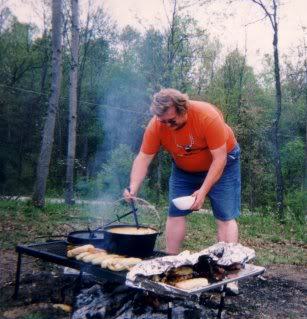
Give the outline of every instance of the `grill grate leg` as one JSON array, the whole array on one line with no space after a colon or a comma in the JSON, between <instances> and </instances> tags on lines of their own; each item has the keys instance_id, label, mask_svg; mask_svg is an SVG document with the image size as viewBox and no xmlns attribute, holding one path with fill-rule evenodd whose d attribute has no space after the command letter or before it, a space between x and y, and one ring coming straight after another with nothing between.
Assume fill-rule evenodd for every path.
<instances>
[{"instance_id":1,"label":"grill grate leg","mask_svg":"<svg viewBox=\"0 0 307 319\"><path fill-rule=\"evenodd\" d=\"M172 302L168 302L168 308L167 315L167 319L172 319L172 313L173 303Z\"/></svg>"},{"instance_id":2,"label":"grill grate leg","mask_svg":"<svg viewBox=\"0 0 307 319\"><path fill-rule=\"evenodd\" d=\"M221 289L221 292L220 303L218 307L218 311L217 318L220 319L222 318L222 314L225 304L226 289L226 285L223 285Z\"/></svg>"},{"instance_id":3,"label":"grill grate leg","mask_svg":"<svg viewBox=\"0 0 307 319\"><path fill-rule=\"evenodd\" d=\"M21 268L22 254L20 253L18 253L17 267L16 271L15 280L15 287L14 292L13 299L17 299L18 297L19 288L20 284L20 276Z\"/></svg>"}]
</instances>

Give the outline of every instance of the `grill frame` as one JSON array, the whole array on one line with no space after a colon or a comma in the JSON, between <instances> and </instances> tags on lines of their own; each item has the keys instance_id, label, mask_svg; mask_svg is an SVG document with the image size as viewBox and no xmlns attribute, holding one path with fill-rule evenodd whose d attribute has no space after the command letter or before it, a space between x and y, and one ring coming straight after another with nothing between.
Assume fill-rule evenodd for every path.
<instances>
[{"instance_id":1,"label":"grill frame","mask_svg":"<svg viewBox=\"0 0 307 319\"><path fill-rule=\"evenodd\" d=\"M219 282L213 283L206 287L193 291L189 292L164 284L153 282L149 280L143 279L134 283L126 280L127 271L113 271L103 268L98 265L95 265L67 257L67 246L70 244L64 240L51 240L43 243L35 243L27 245L16 245L16 251L18 254L18 262L16 276L16 283L15 288L19 286L19 282L21 263L21 255L24 254L49 262L78 270L92 275L100 279L104 279L128 285L135 288L147 290L155 292L154 290L168 293L172 291L174 295L181 295L185 297L191 296L191 294L196 294L215 289L223 286L230 282L244 279L262 274L266 268L247 264L245 269L240 270L240 273L234 279L226 279ZM159 251L154 251L153 255L144 259L149 259L159 257L166 256L166 253ZM18 292L18 287L15 294L16 297Z\"/></svg>"},{"instance_id":2,"label":"grill frame","mask_svg":"<svg viewBox=\"0 0 307 319\"><path fill-rule=\"evenodd\" d=\"M221 318L225 302L226 284L229 282L259 276L267 270L263 267L249 265L251 272L243 271L243 274L234 279L230 279L219 282L198 290L189 292L173 287L154 282L146 279L135 283L127 282L126 277L127 271L120 271L116 272L102 268L98 265L94 265L66 257L68 242L64 240L50 240L42 243L34 243L26 245L17 245L16 250L18 257L15 284L15 289L13 298L17 300L19 290L22 259L23 254L49 262L79 270L80 272L79 277L81 281L83 272L85 272L94 276L98 279L103 279L127 285L131 287L153 292L162 295L175 298L182 298L196 302L200 301L199 300L200 293L218 288L220 293L220 303L218 307L218 311L217 318ZM153 255L145 259L166 256L167 254L160 251L154 251Z\"/></svg>"},{"instance_id":3,"label":"grill frame","mask_svg":"<svg viewBox=\"0 0 307 319\"><path fill-rule=\"evenodd\" d=\"M18 297L20 278L22 255L24 254L33 257L38 258L44 261L49 262L60 265L65 267L69 267L92 275L100 279L104 279L118 283L125 284L127 271L120 271L116 272L106 269L102 268L98 265L95 265L74 259L66 257L68 242L64 240L51 240L46 242L40 243L35 243L27 245L17 245L15 250L18 254L17 268L16 273L15 287L14 298ZM147 259L164 256L167 254L160 251L154 251L153 255L145 259Z\"/></svg>"}]
</instances>

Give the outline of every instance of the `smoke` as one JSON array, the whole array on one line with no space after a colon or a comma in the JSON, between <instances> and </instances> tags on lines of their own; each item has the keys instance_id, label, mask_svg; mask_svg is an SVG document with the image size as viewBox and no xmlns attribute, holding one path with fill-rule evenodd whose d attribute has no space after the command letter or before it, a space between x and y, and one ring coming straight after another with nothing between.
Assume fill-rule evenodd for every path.
<instances>
[{"instance_id":1,"label":"smoke","mask_svg":"<svg viewBox=\"0 0 307 319\"><path fill-rule=\"evenodd\" d=\"M96 155L96 164L99 168L98 174L101 184L101 197L115 199L121 197L124 188L128 186L131 167L134 159L139 150L142 140L144 129L150 117L149 106L149 99L146 95L146 90L143 83L137 83L129 81L123 81L122 79L112 86L112 89L108 91L103 100L104 107L101 108L99 116L103 129L103 142L99 150Z\"/></svg>"}]
</instances>

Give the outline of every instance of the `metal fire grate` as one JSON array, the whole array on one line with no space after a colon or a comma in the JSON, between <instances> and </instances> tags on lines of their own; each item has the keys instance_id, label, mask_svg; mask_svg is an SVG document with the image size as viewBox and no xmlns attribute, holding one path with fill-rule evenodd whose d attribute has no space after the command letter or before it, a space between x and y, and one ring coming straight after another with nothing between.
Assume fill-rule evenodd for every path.
<instances>
[{"instance_id":1,"label":"metal fire grate","mask_svg":"<svg viewBox=\"0 0 307 319\"><path fill-rule=\"evenodd\" d=\"M127 284L132 287L154 292L161 295L165 295L169 297L178 297L190 300L197 301L199 293L217 288L220 288L220 303L218 307L218 312L217 317L221 319L224 306L226 284L234 280L239 280L259 275L265 271L264 267L249 265L246 268L239 272L237 277L232 279L224 280L220 282L212 284L198 291L188 292L177 289L164 284L153 282L149 280L142 280L137 283L132 283L126 282L126 271L114 272L107 269L104 269L97 265L94 265L66 257L68 243L65 241L50 241L50 242L30 244L31 245L19 245L15 248L18 255L14 298L17 298L19 289L21 267L23 254L41 259L41 260L80 270L80 279L83 272L89 273L99 279L104 279L124 284ZM166 255L164 252L157 251L149 258L161 257ZM171 318L171 309L170 307L168 318Z\"/></svg>"},{"instance_id":2,"label":"metal fire grate","mask_svg":"<svg viewBox=\"0 0 307 319\"><path fill-rule=\"evenodd\" d=\"M90 274L98 278L113 281L124 284L126 279L127 271L122 271L114 272L107 269L103 269L98 265L94 265L73 259L67 257L67 249L68 243L65 241L50 241L50 242L30 244L31 245L17 245L16 250L18 254L18 258L16 276L16 280L14 297L17 298L18 294L19 287L22 258L23 254L37 258L41 259L41 260L76 269ZM167 255L164 253L156 250L150 258L160 257Z\"/></svg>"},{"instance_id":3,"label":"metal fire grate","mask_svg":"<svg viewBox=\"0 0 307 319\"><path fill-rule=\"evenodd\" d=\"M18 252L41 255L53 255L58 257L62 257L66 258L67 248L67 242L63 241L51 241L43 243L38 243L27 245L19 245L16 247L16 251Z\"/></svg>"}]
</instances>

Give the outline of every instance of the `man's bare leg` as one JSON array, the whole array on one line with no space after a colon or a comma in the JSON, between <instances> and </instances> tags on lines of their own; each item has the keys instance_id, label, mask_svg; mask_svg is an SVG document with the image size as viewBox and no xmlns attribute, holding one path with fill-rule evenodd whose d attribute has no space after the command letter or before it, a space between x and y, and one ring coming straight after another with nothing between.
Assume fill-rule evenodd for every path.
<instances>
[{"instance_id":1,"label":"man's bare leg","mask_svg":"<svg viewBox=\"0 0 307 319\"><path fill-rule=\"evenodd\" d=\"M232 219L234 220L224 221L216 220L217 224L217 238L219 242L222 241L228 243L237 243L238 241L238 226L236 222L236 220ZM227 293L233 295L238 295L239 293L238 281L235 281L228 284L227 285ZM236 275L229 275L229 278L231 278Z\"/></svg>"},{"instance_id":2,"label":"man's bare leg","mask_svg":"<svg viewBox=\"0 0 307 319\"><path fill-rule=\"evenodd\" d=\"M219 242L222 241L228 243L237 243L238 241L238 227L237 223L235 219L227 221L216 220L217 226L217 238Z\"/></svg>"},{"instance_id":3,"label":"man's bare leg","mask_svg":"<svg viewBox=\"0 0 307 319\"><path fill-rule=\"evenodd\" d=\"M170 254L178 254L180 251L182 242L183 242L186 232L186 217L182 216L178 217L169 217L167 218L166 227L166 252Z\"/></svg>"}]
</instances>

